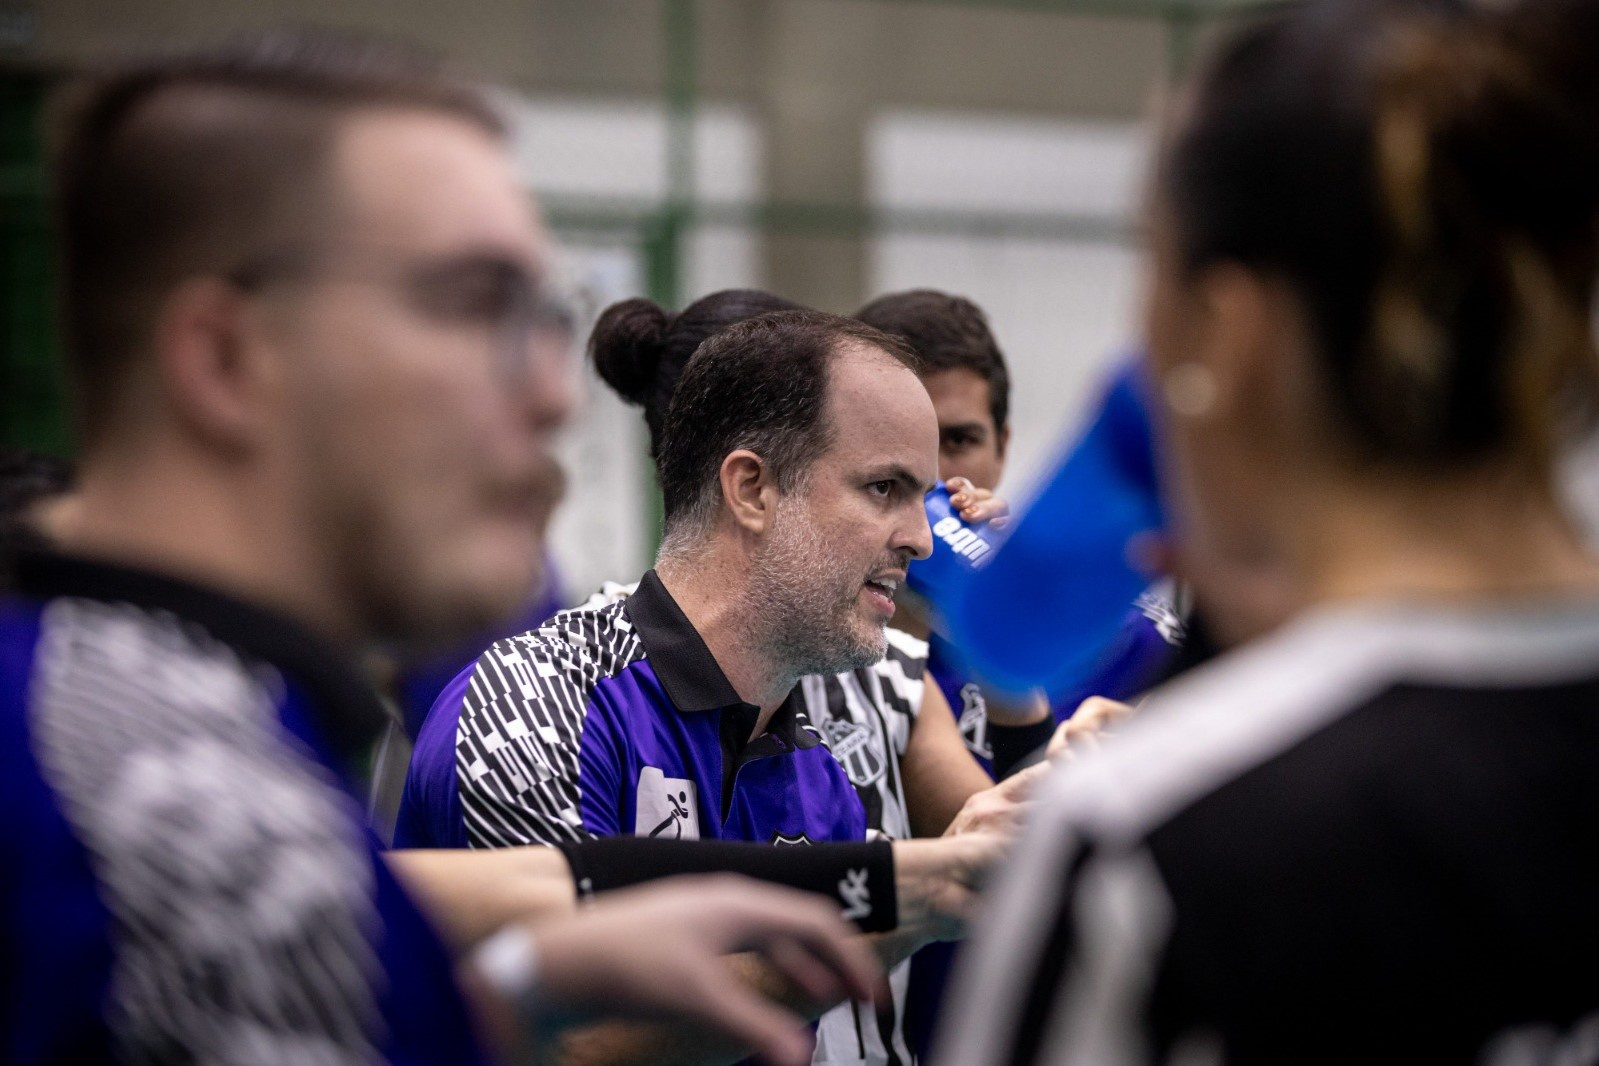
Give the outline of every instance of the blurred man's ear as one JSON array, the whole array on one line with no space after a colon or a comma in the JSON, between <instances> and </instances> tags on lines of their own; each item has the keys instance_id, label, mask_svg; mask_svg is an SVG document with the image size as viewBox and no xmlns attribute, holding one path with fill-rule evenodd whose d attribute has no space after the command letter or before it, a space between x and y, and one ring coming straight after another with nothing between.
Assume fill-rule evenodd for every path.
<instances>
[{"instance_id":1,"label":"blurred man's ear","mask_svg":"<svg viewBox=\"0 0 1599 1066\"><path fill-rule=\"evenodd\" d=\"M248 296L229 283L219 278L195 278L179 284L165 300L152 337L159 380L159 393L168 408L168 415L188 433L213 446L235 452L248 449L260 434L264 423L266 393L274 375L266 349L257 338L259 320Z\"/></svg>"},{"instance_id":2,"label":"blurred man's ear","mask_svg":"<svg viewBox=\"0 0 1599 1066\"><path fill-rule=\"evenodd\" d=\"M996 454L998 459L1003 462L1006 456L1011 437L1011 428L1008 424L997 430L996 437Z\"/></svg>"},{"instance_id":3,"label":"blurred man's ear","mask_svg":"<svg viewBox=\"0 0 1599 1066\"><path fill-rule=\"evenodd\" d=\"M760 456L746 449L740 449L725 456L719 472L723 503L735 523L743 530L758 535L770 531L779 495L778 489L769 465Z\"/></svg>"}]
</instances>

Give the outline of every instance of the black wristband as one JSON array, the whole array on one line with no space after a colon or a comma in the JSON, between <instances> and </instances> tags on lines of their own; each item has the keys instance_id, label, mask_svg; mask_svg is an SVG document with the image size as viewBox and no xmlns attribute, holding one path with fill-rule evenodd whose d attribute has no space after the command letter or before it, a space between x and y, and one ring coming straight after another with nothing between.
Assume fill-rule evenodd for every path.
<instances>
[{"instance_id":1,"label":"black wristband","mask_svg":"<svg viewBox=\"0 0 1599 1066\"><path fill-rule=\"evenodd\" d=\"M1047 715L1040 721L1029 725L1015 726L999 725L990 720L988 724L988 739L993 753L991 763L995 780L1003 780L1019 767L1019 763L1048 745L1057 726L1052 715Z\"/></svg>"},{"instance_id":2,"label":"black wristband","mask_svg":"<svg viewBox=\"0 0 1599 1066\"><path fill-rule=\"evenodd\" d=\"M728 872L823 895L837 901L843 917L864 932L887 932L897 928L897 900L892 845L887 841L821 843L807 846L777 846L747 842L659 840L626 835L558 845L571 867L579 898L674 875Z\"/></svg>"}]
</instances>

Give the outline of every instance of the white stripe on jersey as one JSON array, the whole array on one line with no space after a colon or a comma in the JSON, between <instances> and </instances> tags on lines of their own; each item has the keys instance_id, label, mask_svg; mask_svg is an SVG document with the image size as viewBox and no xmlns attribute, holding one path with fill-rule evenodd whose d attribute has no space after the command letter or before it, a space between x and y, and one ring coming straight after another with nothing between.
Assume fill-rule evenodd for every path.
<instances>
[{"instance_id":1,"label":"white stripe on jersey","mask_svg":"<svg viewBox=\"0 0 1599 1066\"><path fill-rule=\"evenodd\" d=\"M1565 602L1543 611L1445 612L1398 605L1363 605L1318 611L1271 636L1179 678L1153 695L1146 710L1118 731L1116 741L1057 770L1040 790L1039 808L986 898L982 918L957 972L938 1060L959 1065L1007 1059L1048 935L1066 897L1076 895L1105 865L1140 853L1139 841L1182 809L1254 765L1267 761L1376 695L1396 679L1459 685L1528 684L1584 676L1599 659L1599 611L1593 603ZM1085 991L1063 988L1055 1002L1067 1005L1099 984L1127 989L1126 980L1078 955L1063 980L1088 986ZM1092 844L1097 858L1066 885L1063 871ZM1041 1051L1063 1051L1068 1034L1050 1029ZM1131 1032L1138 1027L1134 1014L1101 1022ZM1149 901L1165 891L1157 883L1140 889Z\"/></svg>"}]
</instances>

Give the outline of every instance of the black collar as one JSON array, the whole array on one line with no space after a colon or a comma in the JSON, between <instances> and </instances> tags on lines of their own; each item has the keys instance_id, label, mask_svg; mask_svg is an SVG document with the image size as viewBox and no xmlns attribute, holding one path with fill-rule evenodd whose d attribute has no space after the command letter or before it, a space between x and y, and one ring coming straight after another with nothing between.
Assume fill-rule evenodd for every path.
<instances>
[{"instance_id":1,"label":"black collar","mask_svg":"<svg viewBox=\"0 0 1599 1066\"><path fill-rule=\"evenodd\" d=\"M317 729L345 769L367 752L389 719L375 693L351 664L328 644L291 619L193 583L154 572L42 550L28 550L16 556L13 586L22 595L42 599L67 597L126 603L140 609L165 611L196 624L246 657L270 664L306 690Z\"/></svg>"},{"instance_id":2,"label":"black collar","mask_svg":"<svg viewBox=\"0 0 1599 1066\"><path fill-rule=\"evenodd\" d=\"M624 608L645 649L649 663L679 712L692 713L729 709L752 712L757 709L740 698L702 638L659 579L654 569L645 573L636 590L626 600ZM781 737L794 748L812 748L820 739L803 713L801 689L795 688L770 720L766 733Z\"/></svg>"}]
</instances>

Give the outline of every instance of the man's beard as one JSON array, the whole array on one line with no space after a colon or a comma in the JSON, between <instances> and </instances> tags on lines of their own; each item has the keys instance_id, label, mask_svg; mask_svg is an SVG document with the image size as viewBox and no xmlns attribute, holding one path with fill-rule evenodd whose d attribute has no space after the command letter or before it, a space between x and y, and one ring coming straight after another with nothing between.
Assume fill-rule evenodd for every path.
<instances>
[{"instance_id":1,"label":"man's beard","mask_svg":"<svg viewBox=\"0 0 1599 1066\"><path fill-rule=\"evenodd\" d=\"M517 486L537 527L525 556L515 561L527 570L491 575L450 571L448 567L429 570L428 561L439 545L422 542L403 522L403 517L385 509L382 495L359 483L330 477L322 490L318 542L330 548L341 602L350 605L363 636L379 646L409 658L435 654L467 640L478 641L516 617L543 586L545 574L545 531L566 489L566 474L553 457L543 457Z\"/></svg>"},{"instance_id":2,"label":"man's beard","mask_svg":"<svg viewBox=\"0 0 1599 1066\"><path fill-rule=\"evenodd\" d=\"M860 615L856 601L868 574L855 572L835 554L822 531L812 523L799 497L780 506L768 545L754 563L749 616L757 639L775 663L795 677L843 673L871 665L883 659L888 647L883 625L866 622Z\"/></svg>"}]
</instances>

